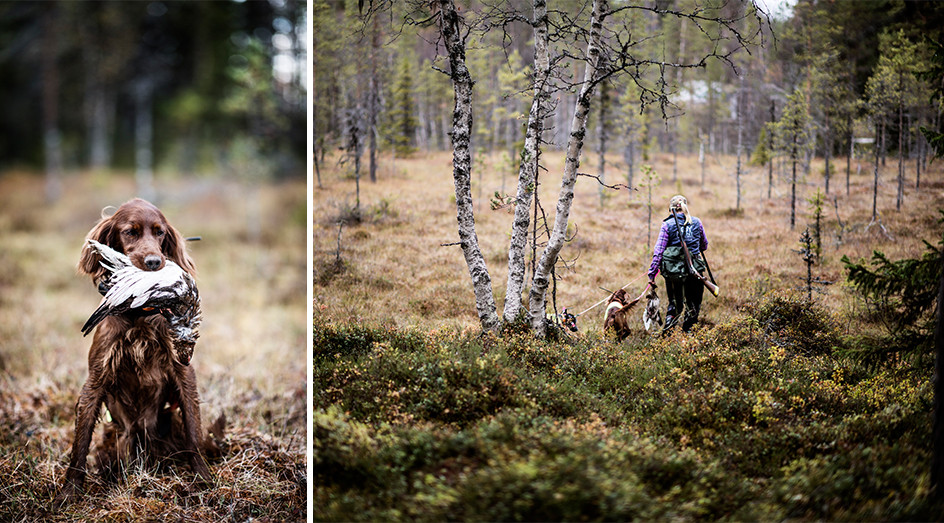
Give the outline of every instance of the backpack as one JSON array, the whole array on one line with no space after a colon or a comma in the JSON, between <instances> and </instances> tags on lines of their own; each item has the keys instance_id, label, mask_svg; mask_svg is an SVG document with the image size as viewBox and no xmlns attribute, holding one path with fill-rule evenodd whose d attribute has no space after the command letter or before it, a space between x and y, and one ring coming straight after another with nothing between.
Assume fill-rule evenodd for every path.
<instances>
[{"instance_id":1,"label":"backpack","mask_svg":"<svg viewBox=\"0 0 944 523\"><path fill-rule=\"evenodd\" d=\"M680 244L667 247L664 252L660 266L660 271L665 279L683 280L690 275L686 264L685 255L681 242ZM700 273L705 270L705 265L703 259L699 256L694 256L692 262L696 271ZM678 231L680 242L684 241L685 231ZM688 224L681 227L688 227Z\"/></svg>"}]
</instances>

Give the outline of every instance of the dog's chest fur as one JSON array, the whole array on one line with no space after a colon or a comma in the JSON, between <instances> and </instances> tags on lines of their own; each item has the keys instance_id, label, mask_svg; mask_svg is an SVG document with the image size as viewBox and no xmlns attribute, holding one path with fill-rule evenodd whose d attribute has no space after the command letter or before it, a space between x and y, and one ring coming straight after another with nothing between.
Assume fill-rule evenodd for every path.
<instances>
[{"instance_id":1,"label":"dog's chest fur","mask_svg":"<svg viewBox=\"0 0 944 523\"><path fill-rule=\"evenodd\" d=\"M172 359L172 342L167 334L166 320L157 316L127 320L116 318L103 328L125 329L101 355L102 380L107 386L108 394L121 403L128 405L140 404L142 398L152 398L156 403L168 383L176 377L171 373L174 366Z\"/></svg>"}]
</instances>

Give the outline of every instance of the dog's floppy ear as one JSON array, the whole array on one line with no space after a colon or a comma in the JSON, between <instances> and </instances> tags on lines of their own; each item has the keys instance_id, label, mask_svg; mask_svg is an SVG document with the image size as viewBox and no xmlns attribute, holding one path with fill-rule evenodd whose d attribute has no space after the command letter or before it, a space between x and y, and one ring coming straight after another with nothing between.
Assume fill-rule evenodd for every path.
<instances>
[{"instance_id":1,"label":"dog's floppy ear","mask_svg":"<svg viewBox=\"0 0 944 523\"><path fill-rule=\"evenodd\" d=\"M186 239L173 227L166 223L166 232L162 244L162 253L191 275L195 275L195 266L186 249Z\"/></svg>"},{"instance_id":2,"label":"dog's floppy ear","mask_svg":"<svg viewBox=\"0 0 944 523\"><path fill-rule=\"evenodd\" d=\"M114 215L105 217L105 215L87 235L87 239L92 239L110 247L120 252L124 252L122 246L118 244L114 224ZM100 263L101 258L99 254L88 246L87 242L83 247L81 253L77 268L80 273L89 275L94 282L105 276L105 270Z\"/></svg>"}]
</instances>

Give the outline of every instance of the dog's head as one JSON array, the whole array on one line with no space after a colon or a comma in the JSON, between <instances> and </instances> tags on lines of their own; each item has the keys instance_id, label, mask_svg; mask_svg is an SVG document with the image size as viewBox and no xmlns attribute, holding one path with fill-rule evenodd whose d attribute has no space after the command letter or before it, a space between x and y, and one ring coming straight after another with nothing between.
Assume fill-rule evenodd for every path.
<instances>
[{"instance_id":1,"label":"dog's head","mask_svg":"<svg viewBox=\"0 0 944 523\"><path fill-rule=\"evenodd\" d=\"M612 294L609 300L610 303L617 302L621 304L625 304L628 303L627 297L624 289L619 289Z\"/></svg>"},{"instance_id":2,"label":"dog's head","mask_svg":"<svg viewBox=\"0 0 944 523\"><path fill-rule=\"evenodd\" d=\"M194 274L194 265L186 251L185 240L175 228L170 225L161 211L151 203L141 199L135 198L121 205L112 215L103 217L86 236L128 256L135 266L144 271L155 271L163 268L168 258L190 274ZM100 256L86 245L83 249L77 268L81 273L88 274L95 282L107 275L105 269L100 265Z\"/></svg>"}]
</instances>

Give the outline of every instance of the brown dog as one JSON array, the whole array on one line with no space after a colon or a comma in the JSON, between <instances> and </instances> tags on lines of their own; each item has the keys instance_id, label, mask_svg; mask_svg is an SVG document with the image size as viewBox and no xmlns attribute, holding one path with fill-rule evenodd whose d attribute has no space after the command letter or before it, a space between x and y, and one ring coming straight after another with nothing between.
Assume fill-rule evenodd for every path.
<instances>
[{"instance_id":1,"label":"brown dog","mask_svg":"<svg viewBox=\"0 0 944 523\"><path fill-rule=\"evenodd\" d=\"M101 473L114 473L121 464L141 456L149 464L166 457L185 457L201 480L210 481L211 475L202 453L219 453L219 447L205 435L201 423L198 391L194 369L175 361L168 322L163 315L138 309L104 319L95 331L88 357L88 378L77 400L75 432L70 462L63 486L56 497L55 506L61 506L77 497L82 491L86 474L86 464L95 425L104 402L112 421L106 424L104 442L97 454ZM158 208L143 199L133 199L120 207L112 216L102 219L87 236L127 255L138 268L144 270L160 270L168 258L192 275L195 268L185 249L185 239L171 226ZM99 255L85 246L78 265L79 272L89 275L97 285L107 274L101 265ZM213 428L221 433L223 421L222 417Z\"/></svg>"},{"instance_id":2,"label":"brown dog","mask_svg":"<svg viewBox=\"0 0 944 523\"><path fill-rule=\"evenodd\" d=\"M630 334L631 330L629 326L629 311L640 301L640 297L630 300L622 288L612 294L608 301L605 311L603 327L603 333L614 332L619 342L623 341Z\"/></svg>"}]
</instances>

